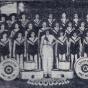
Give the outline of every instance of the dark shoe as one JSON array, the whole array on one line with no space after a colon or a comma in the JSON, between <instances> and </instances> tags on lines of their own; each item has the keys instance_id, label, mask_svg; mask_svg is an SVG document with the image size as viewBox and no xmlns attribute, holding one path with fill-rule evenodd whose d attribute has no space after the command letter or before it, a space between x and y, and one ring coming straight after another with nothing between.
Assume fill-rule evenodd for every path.
<instances>
[{"instance_id":1,"label":"dark shoe","mask_svg":"<svg viewBox=\"0 0 88 88\"><path fill-rule=\"evenodd\" d=\"M51 78L51 74L49 74L49 78Z\"/></svg>"},{"instance_id":2,"label":"dark shoe","mask_svg":"<svg viewBox=\"0 0 88 88\"><path fill-rule=\"evenodd\" d=\"M47 74L44 74L44 78L47 78Z\"/></svg>"}]
</instances>

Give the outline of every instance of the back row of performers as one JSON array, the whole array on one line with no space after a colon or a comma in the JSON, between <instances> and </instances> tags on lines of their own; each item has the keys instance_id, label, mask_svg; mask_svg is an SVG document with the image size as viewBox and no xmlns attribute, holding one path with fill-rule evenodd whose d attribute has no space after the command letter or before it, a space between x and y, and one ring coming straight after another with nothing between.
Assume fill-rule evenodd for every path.
<instances>
[{"instance_id":1,"label":"back row of performers","mask_svg":"<svg viewBox=\"0 0 88 88\"><path fill-rule=\"evenodd\" d=\"M10 15L11 19L8 21L6 21L6 17L5 15L1 15L0 28L0 54L1 62L3 59L7 59L9 57L15 57L20 65L21 68L23 68L23 60L25 56L27 60L30 58L30 60L34 60L36 63L36 68L38 68L39 60L38 60L39 58L43 60L42 62L44 63L43 69L45 69L45 74L46 72L45 64L49 63L48 68L49 66L48 71L51 71L53 64L52 64L54 60L55 60L57 64L58 60L63 60L61 61L67 60L71 61L71 69L73 69L73 62L77 60L78 57L83 57L81 56L87 57L88 55L88 29L87 25L88 19L88 15L86 15L86 21L80 20L79 19L77 14L74 15L74 17L73 21L67 19L65 13L62 14L62 17L60 21L57 21L54 19L52 14L49 14L49 18L46 22L46 20L41 21L39 18L39 14L36 14L35 18L36 19L30 22L26 17L25 13L23 13L21 14L21 18L18 22L16 19L16 14L12 14ZM41 27L40 25L41 23Z\"/></svg>"}]
</instances>

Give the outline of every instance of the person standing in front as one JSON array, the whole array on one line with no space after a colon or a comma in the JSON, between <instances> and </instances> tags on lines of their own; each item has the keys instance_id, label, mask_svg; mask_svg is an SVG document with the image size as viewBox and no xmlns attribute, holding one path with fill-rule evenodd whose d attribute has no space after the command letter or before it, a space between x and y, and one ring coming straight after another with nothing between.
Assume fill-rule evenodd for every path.
<instances>
[{"instance_id":1,"label":"person standing in front","mask_svg":"<svg viewBox=\"0 0 88 88\"><path fill-rule=\"evenodd\" d=\"M50 34L49 28L48 31L47 29L45 33L41 38L41 43L40 48L40 52L42 59L43 64L42 62L43 66L44 76L46 79L47 76L51 77L51 70L53 67L53 47L54 43L53 40L56 40L54 36Z\"/></svg>"}]
</instances>

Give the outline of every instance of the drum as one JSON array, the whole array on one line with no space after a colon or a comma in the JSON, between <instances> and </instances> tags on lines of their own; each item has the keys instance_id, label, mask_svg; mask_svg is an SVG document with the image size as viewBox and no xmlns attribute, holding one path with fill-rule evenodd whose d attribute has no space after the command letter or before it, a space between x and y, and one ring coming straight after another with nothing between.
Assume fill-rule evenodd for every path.
<instances>
[{"instance_id":1,"label":"drum","mask_svg":"<svg viewBox=\"0 0 88 88\"><path fill-rule=\"evenodd\" d=\"M19 73L19 66L16 61L16 59L15 61L12 57L11 59L7 59L1 62L0 67L0 76L3 80L7 81L11 81L18 77Z\"/></svg>"},{"instance_id":2,"label":"drum","mask_svg":"<svg viewBox=\"0 0 88 88\"><path fill-rule=\"evenodd\" d=\"M52 78L58 78L63 79L61 78L66 79L72 79L74 76L74 72L72 71L62 71L58 69L53 69L52 72Z\"/></svg>"},{"instance_id":3,"label":"drum","mask_svg":"<svg viewBox=\"0 0 88 88\"><path fill-rule=\"evenodd\" d=\"M76 73L78 77L80 77L82 79L88 79L88 57L84 57L82 58L78 58L78 61L75 62L74 67Z\"/></svg>"},{"instance_id":4,"label":"drum","mask_svg":"<svg viewBox=\"0 0 88 88\"><path fill-rule=\"evenodd\" d=\"M24 69L27 70L34 70L36 66L35 67L35 62L33 61L27 61L25 62L24 63Z\"/></svg>"},{"instance_id":5,"label":"drum","mask_svg":"<svg viewBox=\"0 0 88 88\"><path fill-rule=\"evenodd\" d=\"M70 62L64 61L59 61L58 68L61 70L69 70L70 68Z\"/></svg>"},{"instance_id":6,"label":"drum","mask_svg":"<svg viewBox=\"0 0 88 88\"><path fill-rule=\"evenodd\" d=\"M43 70L38 69L37 71L37 69L32 71L25 70L21 70L21 79L26 80L27 79L31 80L38 79L42 79L43 77Z\"/></svg>"}]
</instances>

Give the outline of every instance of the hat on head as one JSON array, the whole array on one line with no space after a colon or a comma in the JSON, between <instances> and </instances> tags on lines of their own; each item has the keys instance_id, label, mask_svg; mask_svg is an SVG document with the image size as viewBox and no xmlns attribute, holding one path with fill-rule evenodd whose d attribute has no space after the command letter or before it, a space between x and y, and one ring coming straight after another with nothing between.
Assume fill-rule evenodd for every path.
<instances>
[{"instance_id":1,"label":"hat on head","mask_svg":"<svg viewBox=\"0 0 88 88\"><path fill-rule=\"evenodd\" d=\"M9 19L11 20L11 17L14 16L16 17L14 18L17 18L17 14L15 13L13 13L9 15Z\"/></svg>"},{"instance_id":2,"label":"hat on head","mask_svg":"<svg viewBox=\"0 0 88 88\"><path fill-rule=\"evenodd\" d=\"M0 21L2 17L6 17L5 18L6 21L7 19L8 18L6 14L1 14L0 17Z\"/></svg>"}]
</instances>

